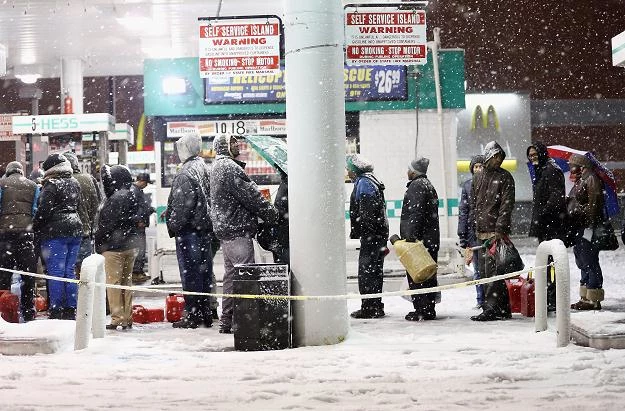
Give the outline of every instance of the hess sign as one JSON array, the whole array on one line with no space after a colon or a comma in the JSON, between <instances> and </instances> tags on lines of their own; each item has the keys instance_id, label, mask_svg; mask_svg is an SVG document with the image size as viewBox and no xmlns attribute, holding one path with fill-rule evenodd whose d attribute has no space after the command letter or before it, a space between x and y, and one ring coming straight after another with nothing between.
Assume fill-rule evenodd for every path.
<instances>
[{"instance_id":1,"label":"hess sign","mask_svg":"<svg viewBox=\"0 0 625 411\"><path fill-rule=\"evenodd\" d=\"M362 7L346 7L345 15L346 58L347 64L358 64L375 65L386 64L409 65L422 65L426 63L427 50L426 39L426 16L424 10L395 10L390 12L388 8Z\"/></svg>"},{"instance_id":2,"label":"hess sign","mask_svg":"<svg viewBox=\"0 0 625 411\"><path fill-rule=\"evenodd\" d=\"M211 75L242 75L269 74L279 72L280 68L280 31L281 27L280 18L275 17L249 18L241 19L237 18L219 19L199 18L199 65L200 77L205 78Z\"/></svg>"}]
</instances>

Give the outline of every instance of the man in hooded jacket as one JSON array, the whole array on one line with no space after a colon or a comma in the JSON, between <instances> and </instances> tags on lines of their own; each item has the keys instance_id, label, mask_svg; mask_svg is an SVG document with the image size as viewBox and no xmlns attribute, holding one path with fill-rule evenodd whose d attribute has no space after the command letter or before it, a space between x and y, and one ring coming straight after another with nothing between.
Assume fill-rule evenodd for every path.
<instances>
[{"instance_id":1,"label":"man in hooded jacket","mask_svg":"<svg viewBox=\"0 0 625 411\"><path fill-rule=\"evenodd\" d=\"M19 162L13 161L8 164L5 175L0 180L0 267L4 267L27 272L36 272L36 258L34 240L34 234L32 228L32 219L37 209L37 203L40 190L36 183L24 177L23 165ZM35 290L35 277L23 275L20 302L21 310L24 321L31 321L35 319L35 311L33 301ZM11 289L12 273L2 271L0 275L0 289Z\"/></svg>"},{"instance_id":2,"label":"man in hooded jacket","mask_svg":"<svg viewBox=\"0 0 625 411\"><path fill-rule=\"evenodd\" d=\"M565 185L564 174L555 162L548 154L547 148L542 142L536 142L527 148L527 154L530 170L533 170L532 182L533 188L533 205L529 236L537 238L539 242L565 238L565 220L566 216ZM549 311L555 311L556 297L556 284L551 275L551 267L547 267L547 302ZM548 263L554 261L550 255Z\"/></svg>"},{"instance_id":3,"label":"man in hooded jacket","mask_svg":"<svg viewBox=\"0 0 625 411\"><path fill-rule=\"evenodd\" d=\"M212 293L213 262L211 244L213 233L213 226L209 215L211 207L210 198L210 186L211 170L200 155L202 140L198 132L184 135L175 144L182 168L173 181L165 215L170 237L175 237L177 256L183 290L206 293ZM212 317L209 297L185 295L185 310L187 315L181 320L173 324L173 328L196 328L202 323L207 327L212 327Z\"/></svg>"},{"instance_id":4,"label":"man in hooded jacket","mask_svg":"<svg viewBox=\"0 0 625 411\"><path fill-rule=\"evenodd\" d=\"M462 184L461 199L459 204L458 227L457 233L459 238L459 246L465 249L465 264L472 264L474 269L474 280L480 279L478 251L473 251L471 248L479 245L475 231L475 223L469 218L471 205L470 201L472 190L473 175L478 172L482 172L484 160L483 155L476 155L471 158L469 167L472 177L468 179ZM484 288L482 284L476 285L477 308L481 308L484 302Z\"/></svg>"},{"instance_id":5,"label":"man in hooded jacket","mask_svg":"<svg viewBox=\"0 0 625 411\"><path fill-rule=\"evenodd\" d=\"M244 170L245 163L235 160L239 153L238 142L234 136L219 135L215 139L213 144L216 155L210 179L211 193L211 217L215 234L220 239L224 260L224 269L223 290L225 294L231 294L233 290L233 281L236 270L234 266L238 264L247 264L254 263L254 251L252 239L257 235L259 217L266 223L273 224L277 223L278 213L272 204L262 196L256 184L250 180ZM233 298L223 298L222 313L220 324L220 333L232 333Z\"/></svg>"},{"instance_id":6,"label":"man in hooded jacket","mask_svg":"<svg viewBox=\"0 0 625 411\"><path fill-rule=\"evenodd\" d=\"M429 164L429 158L419 157L409 163L407 175L409 180L403 202L400 223L400 236L408 242L422 241L432 258L436 263L440 244L440 233L438 213L438 195L433 185L427 177L427 171ZM417 321L436 320L435 306L437 293L412 295L413 304L415 311L409 312L404 318L409 321ZM436 274L422 283L415 283L407 272L406 274L410 290L436 287L438 284Z\"/></svg>"},{"instance_id":7,"label":"man in hooded jacket","mask_svg":"<svg viewBox=\"0 0 625 411\"><path fill-rule=\"evenodd\" d=\"M101 178L107 198L101 208L95 235L95 243L97 252L103 255L105 259L106 280L108 284L132 286L132 270L138 247L137 223L140 219L138 200L130 190L132 182L132 176L127 167L122 165L115 165L111 167L105 165L101 170ZM118 325L124 329L132 327L132 291L112 288L107 288L107 297L111 313L111 324L107 325L106 329L117 329Z\"/></svg>"},{"instance_id":8,"label":"man in hooded jacket","mask_svg":"<svg viewBox=\"0 0 625 411\"><path fill-rule=\"evenodd\" d=\"M386 245L389 232L388 222L386 214L386 204L383 192L385 187L373 173L373 164L359 154L347 156L347 165L348 175L355 185L350 198L350 223L351 227L350 238L355 239L360 239L361 245L359 255L358 274L359 293L364 294L382 293L383 288L383 268L384 258L388 251ZM351 313L352 318L380 318L385 316L383 303L381 297L371 299L363 299L361 303L361 309Z\"/></svg>"},{"instance_id":9,"label":"man in hooded jacket","mask_svg":"<svg viewBox=\"0 0 625 411\"><path fill-rule=\"evenodd\" d=\"M80 199L78 213L82 224L83 230L80 248L76 262L76 274L79 276L81 264L84 259L93 253L93 233L95 230L94 224L101 198L97 183L94 177L88 174L81 172L76 154L72 152L65 152L63 154L71 164L73 172L73 176L78 182L80 186Z\"/></svg>"},{"instance_id":10,"label":"man in hooded jacket","mask_svg":"<svg viewBox=\"0 0 625 411\"><path fill-rule=\"evenodd\" d=\"M512 175L501 167L506 154L496 141L492 141L484 147L484 168L482 172L475 175L473 180L471 202L471 218L475 223L477 239L486 246L479 253L479 260L480 272L484 279L497 275L497 251L495 245L498 241L503 241L511 231L511 218L515 200L515 184ZM470 318L474 321L491 321L511 318L511 311L507 289L504 280L484 284L485 299L482 313Z\"/></svg>"}]
</instances>

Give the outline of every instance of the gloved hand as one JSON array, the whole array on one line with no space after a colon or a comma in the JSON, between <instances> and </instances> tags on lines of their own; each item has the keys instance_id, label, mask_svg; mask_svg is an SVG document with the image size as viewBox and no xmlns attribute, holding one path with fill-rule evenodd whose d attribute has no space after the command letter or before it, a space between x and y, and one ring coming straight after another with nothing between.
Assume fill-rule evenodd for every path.
<instances>
[{"instance_id":1,"label":"gloved hand","mask_svg":"<svg viewBox=\"0 0 625 411\"><path fill-rule=\"evenodd\" d=\"M472 261L473 257L473 251L470 246L465 249L464 255L464 259L465 265L470 265Z\"/></svg>"}]
</instances>

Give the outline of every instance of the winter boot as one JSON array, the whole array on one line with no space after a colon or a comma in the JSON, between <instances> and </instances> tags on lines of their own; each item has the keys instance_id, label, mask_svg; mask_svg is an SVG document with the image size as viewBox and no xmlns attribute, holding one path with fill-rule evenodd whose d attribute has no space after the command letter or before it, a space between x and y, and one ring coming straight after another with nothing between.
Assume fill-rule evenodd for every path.
<instances>
[{"instance_id":1,"label":"winter boot","mask_svg":"<svg viewBox=\"0 0 625 411\"><path fill-rule=\"evenodd\" d=\"M75 320L76 318L76 308L74 307L67 307L63 309L62 315L62 319L67 320Z\"/></svg>"},{"instance_id":2,"label":"winter boot","mask_svg":"<svg viewBox=\"0 0 625 411\"><path fill-rule=\"evenodd\" d=\"M54 307L56 308L50 308L48 312L48 318L51 319L62 319L63 315L63 309L59 307Z\"/></svg>"}]
</instances>

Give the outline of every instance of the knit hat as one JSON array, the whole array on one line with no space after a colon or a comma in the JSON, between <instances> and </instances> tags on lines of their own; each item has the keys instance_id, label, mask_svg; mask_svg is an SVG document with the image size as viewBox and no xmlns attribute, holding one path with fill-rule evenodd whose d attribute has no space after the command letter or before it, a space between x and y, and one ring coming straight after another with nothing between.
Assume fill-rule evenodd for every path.
<instances>
[{"instance_id":1,"label":"knit hat","mask_svg":"<svg viewBox=\"0 0 625 411\"><path fill-rule=\"evenodd\" d=\"M484 156L482 155L475 155L471 157L470 162L469 169L472 175L473 173L474 175L474 166L479 163L483 165L485 163Z\"/></svg>"},{"instance_id":2,"label":"knit hat","mask_svg":"<svg viewBox=\"0 0 625 411\"><path fill-rule=\"evenodd\" d=\"M12 174L18 173L22 175L24 174L23 169L23 167L21 163L17 161L13 161L8 164L6 168L5 175L8 176Z\"/></svg>"},{"instance_id":3,"label":"knit hat","mask_svg":"<svg viewBox=\"0 0 625 411\"><path fill-rule=\"evenodd\" d=\"M417 158L411 161L408 166L409 170L413 172L417 173L417 175L423 175L427 174L427 172L430 161L428 158L422 157L417 157Z\"/></svg>"},{"instance_id":4,"label":"knit hat","mask_svg":"<svg viewBox=\"0 0 625 411\"><path fill-rule=\"evenodd\" d=\"M58 165L65 163L71 168L71 166L69 162L65 156L61 154L51 154L47 158L42 165L43 170L46 171Z\"/></svg>"},{"instance_id":5,"label":"knit hat","mask_svg":"<svg viewBox=\"0 0 625 411\"><path fill-rule=\"evenodd\" d=\"M368 172L372 172L374 168L373 164L367 159L363 156L359 154L355 154L347 156L346 161L346 166L348 170L353 172L359 175Z\"/></svg>"},{"instance_id":6,"label":"knit hat","mask_svg":"<svg viewBox=\"0 0 625 411\"><path fill-rule=\"evenodd\" d=\"M77 156L74 152L69 151L62 154L65 156L70 163L72 167L74 173L80 173L80 168Z\"/></svg>"},{"instance_id":7,"label":"knit hat","mask_svg":"<svg viewBox=\"0 0 625 411\"><path fill-rule=\"evenodd\" d=\"M570 165L576 165L582 167L591 168L591 164L589 159L586 156L578 154L572 154L568 161Z\"/></svg>"},{"instance_id":8,"label":"knit hat","mask_svg":"<svg viewBox=\"0 0 625 411\"><path fill-rule=\"evenodd\" d=\"M237 141L236 137L232 135L229 136L225 135L216 136L213 142L213 148L216 154L221 155L229 156L234 158L234 156L230 149L230 145L233 140Z\"/></svg>"}]
</instances>

